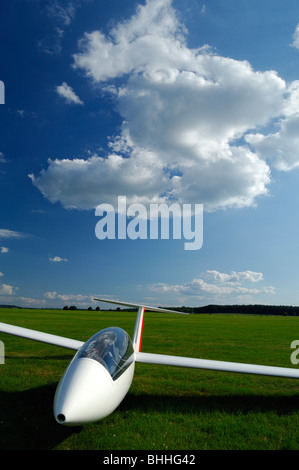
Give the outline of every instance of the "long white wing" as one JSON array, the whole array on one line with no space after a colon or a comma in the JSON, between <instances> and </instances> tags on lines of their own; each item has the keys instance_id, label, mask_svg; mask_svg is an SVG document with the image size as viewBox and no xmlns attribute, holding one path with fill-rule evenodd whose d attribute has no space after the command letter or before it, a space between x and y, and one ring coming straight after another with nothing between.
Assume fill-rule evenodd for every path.
<instances>
[{"instance_id":1,"label":"long white wing","mask_svg":"<svg viewBox=\"0 0 299 470\"><path fill-rule=\"evenodd\" d=\"M77 350L85 343L83 342L59 336L38 331L16 326L0 322L0 332L6 333L12 335L18 336L37 341L70 349Z\"/></svg>"},{"instance_id":2,"label":"long white wing","mask_svg":"<svg viewBox=\"0 0 299 470\"><path fill-rule=\"evenodd\" d=\"M226 372L236 372L240 373L264 375L280 377L299 378L299 369L279 367L230 362L200 359L184 357L164 355L139 352L135 352L135 358L136 362L154 364L167 365L174 366L195 368L221 371Z\"/></svg>"},{"instance_id":3,"label":"long white wing","mask_svg":"<svg viewBox=\"0 0 299 470\"><path fill-rule=\"evenodd\" d=\"M145 309L145 310L159 312L171 313L178 314L189 315L188 313L157 307L149 306L142 304L138 304L125 302L116 300L106 299L94 298L94 300L106 303L116 304L118 305L127 306L133 308L137 308L141 307Z\"/></svg>"},{"instance_id":4,"label":"long white wing","mask_svg":"<svg viewBox=\"0 0 299 470\"><path fill-rule=\"evenodd\" d=\"M292 378L299 378L299 370L294 368L290 368L239 363L201 359L157 354L139 352L135 352L135 362L144 363L184 367L223 371L224 372L233 372L251 374L263 375ZM12 325L0 322L0 332L17 336L45 343L70 349L77 350L84 344L84 342L25 328Z\"/></svg>"}]
</instances>

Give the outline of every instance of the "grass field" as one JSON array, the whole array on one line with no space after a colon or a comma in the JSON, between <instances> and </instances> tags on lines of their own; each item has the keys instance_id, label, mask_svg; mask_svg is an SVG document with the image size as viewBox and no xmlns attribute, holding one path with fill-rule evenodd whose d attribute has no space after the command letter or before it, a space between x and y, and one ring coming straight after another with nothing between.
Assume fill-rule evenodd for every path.
<instances>
[{"instance_id":1,"label":"grass field","mask_svg":"<svg viewBox=\"0 0 299 470\"><path fill-rule=\"evenodd\" d=\"M206 450L299 449L299 382L295 379L287 379L189 369L143 364L136 364L134 381L128 395L114 413L101 422L84 426L79 434L72 429L60 426L55 422L52 411L53 399L57 383L73 355L73 351L7 335L0 333L0 339L5 343L5 364L0 365L0 449L57 450ZM143 351L219 360L293 367L290 360L292 340L299 339L299 317L287 317L236 315L196 315L184 316L146 312L142 346ZM113 312L0 309L0 321L77 339L86 340L97 331L109 326L118 326L125 329L132 337L136 313Z\"/></svg>"}]
</instances>

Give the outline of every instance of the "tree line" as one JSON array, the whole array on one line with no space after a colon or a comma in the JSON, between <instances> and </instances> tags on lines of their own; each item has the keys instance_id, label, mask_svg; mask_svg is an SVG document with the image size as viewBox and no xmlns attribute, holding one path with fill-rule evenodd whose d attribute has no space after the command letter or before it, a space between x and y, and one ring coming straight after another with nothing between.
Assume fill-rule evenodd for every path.
<instances>
[{"instance_id":1,"label":"tree line","mask_svg":"<svg viewBox=\"0 0 299 470\"><path fill-rule=\"evenodd\" d=\"M264 315L296 316L299 316L299 306L283 306L255 304L251 305L223 305L211 304L200 307L189 307L185 306L177 307L165 307L171 310L175 310L191 314L241 314ZM109 311L138 311L134 308L122 308L118 307L114 309L109 308ZM77 310L77 306L65 306L63 310ZM101 307L97 306L94 310L99 311ZM91 306L86 310L93 310Z\"/></svg>"},{"instance_id":2,"label":"tree line","mask_svg":"<svg viewBox=\"0 0 299 470\"><path fill-rule=\"evenodd\" d=\"M292 316L299 316L299 306L287 306L265 305L253 304L255 305L210 305L199 307L180 307L179 310L186 313L195 314L207 313L238 314L269 315Z\"/></svg>"}]
</instances>

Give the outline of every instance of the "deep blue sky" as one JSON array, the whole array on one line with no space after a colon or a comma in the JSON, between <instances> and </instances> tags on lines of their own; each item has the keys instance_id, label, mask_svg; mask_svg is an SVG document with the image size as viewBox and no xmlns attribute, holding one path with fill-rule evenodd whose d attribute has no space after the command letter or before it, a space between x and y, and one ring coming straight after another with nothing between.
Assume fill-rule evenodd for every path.
<instances>
[{"instance_id":1,"label":"deep blue sky","mask_svg":"<svg viewBox=\"0 0 299 470\"><path fill-rule=\"evenodd\" d=\"M298 182L299 148L299 31L299 6L297 1L183 0L114 1L80 0L4 0L0 6L0 79L5 83L5 104L0 106L0 303L39 307L68 305L95 306L92 297L101 295L133 302L142 301L156 305L205 305L209 303L244 303L299 304ZM204 246L198 251L184 251L184 240L97 240L95 206L102 203L114 204L119 195L126 195L129 202L148 204L168 193L179 203L204 204Z\"/></svg>"}]
</instances>

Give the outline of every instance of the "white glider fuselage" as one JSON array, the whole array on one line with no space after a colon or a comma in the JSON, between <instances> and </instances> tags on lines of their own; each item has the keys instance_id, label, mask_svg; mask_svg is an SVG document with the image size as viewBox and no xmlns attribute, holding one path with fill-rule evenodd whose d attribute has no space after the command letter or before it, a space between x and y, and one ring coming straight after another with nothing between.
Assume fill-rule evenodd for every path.
<instances>
[{"instance_id":1,"label":"white glider fuselage","mask_svg":"<svg viewBox=\"0 0 299 470\"><path fill-rule=\"evenodd\" d=\"M128 392L134 376L136 353L139 353L141 346L145 307L150 310L177 313L182 313L169 310L117 302L118 304L138 308L138 312L135 325L132 341L126 331L116 327L108 328L97 333L80 347L58 384L54 399L54 415L57 422L66 426L79 426L92 422L98 421L109 415L117 408ZM110 303L115 302L105 299L95 299Z\"/></svg>"},{"instance_id":2,"label":"white glider fuselage","mask_svg":"<svg viewBox=\"0 0 299 470\"><path fill-rule=\"evenodd\" d=\"M123 330L119 328L108 328L96 334L79 349L59 382L54 399L54 415L57 422L66 426L80 426L92 422L101 420L113 412L119 405L128 392L134 376L135 360L133 348L129 335Z\"/></svg>"}]
</instances>

